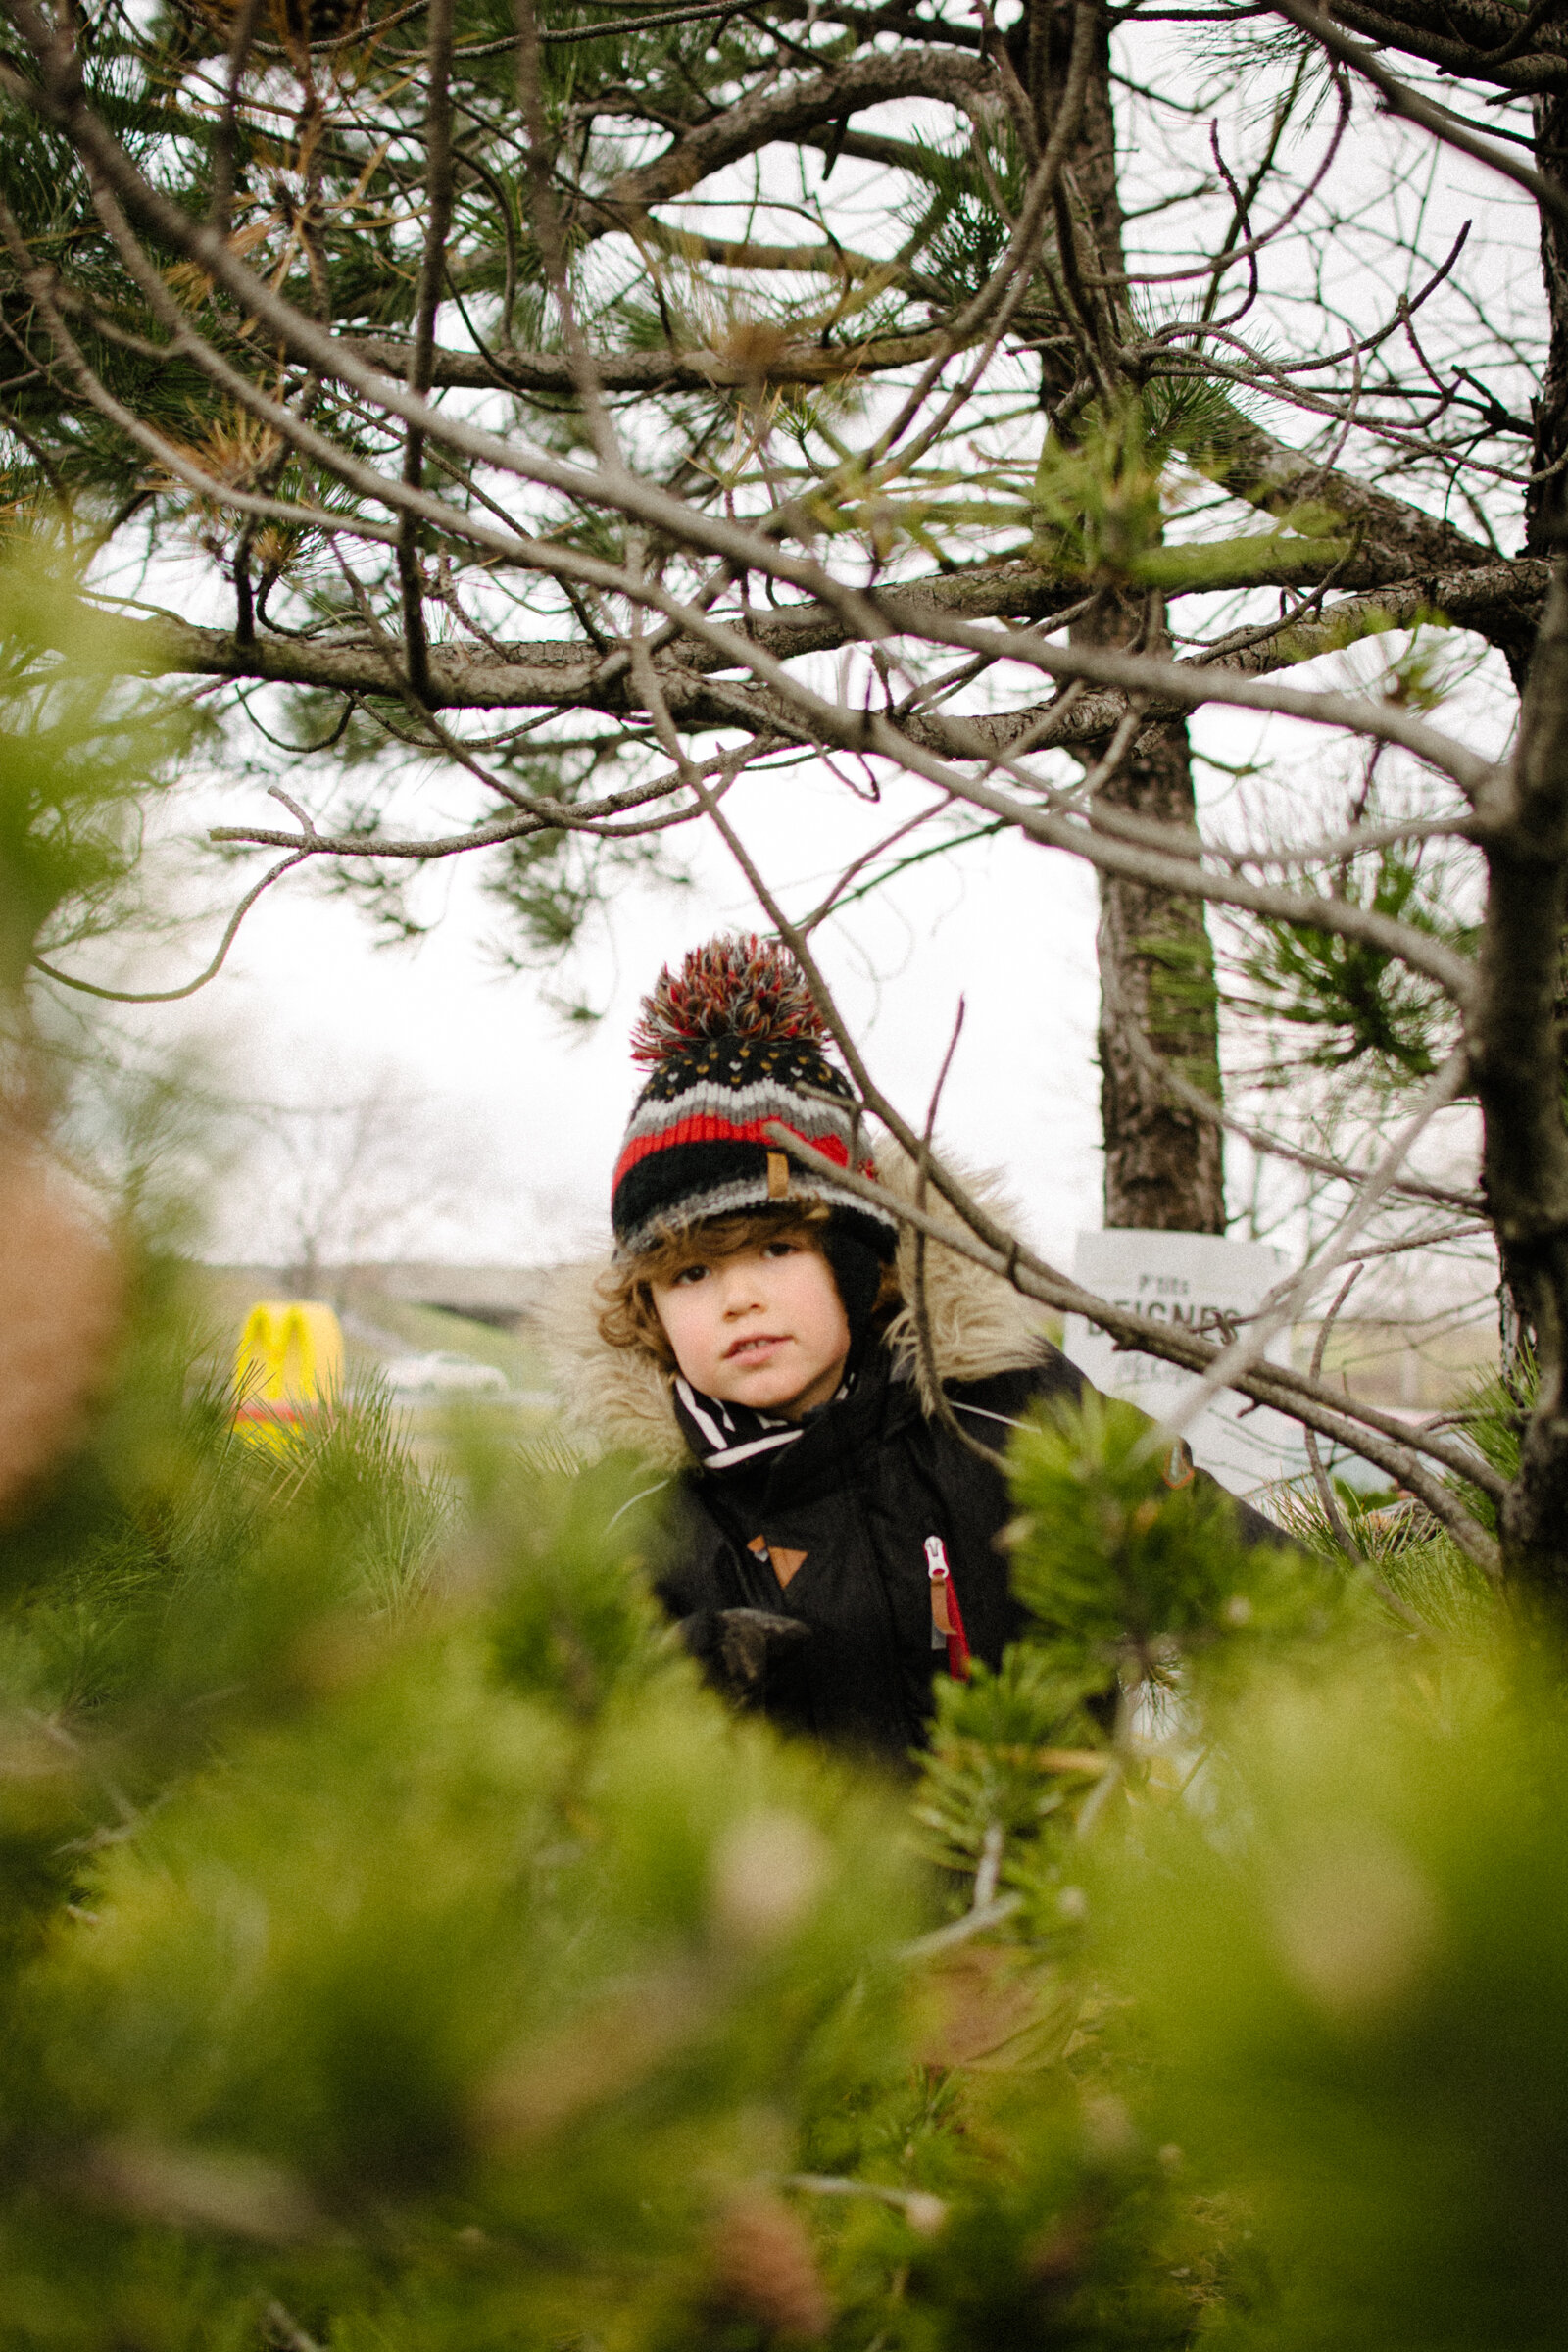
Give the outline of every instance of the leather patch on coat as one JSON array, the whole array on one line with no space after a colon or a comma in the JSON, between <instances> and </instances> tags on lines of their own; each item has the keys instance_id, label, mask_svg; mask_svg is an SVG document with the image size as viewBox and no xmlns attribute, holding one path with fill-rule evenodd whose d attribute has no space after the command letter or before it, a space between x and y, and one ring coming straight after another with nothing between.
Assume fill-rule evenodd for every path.
<instances>
[{"instance_id":1,"label":"leather patch on coat","mask_svg":"<svg viewBox=\"0 0 1568 2352\"><path fill-rule=\"evenodd\" d=\"M751 1540L748 1548L758 1557L766 1561L773 1568L779 1587L786 1589L807 1558L807 1551L769 1545L763 1537L760 1536Z\"/></svg>"}]
</instances>

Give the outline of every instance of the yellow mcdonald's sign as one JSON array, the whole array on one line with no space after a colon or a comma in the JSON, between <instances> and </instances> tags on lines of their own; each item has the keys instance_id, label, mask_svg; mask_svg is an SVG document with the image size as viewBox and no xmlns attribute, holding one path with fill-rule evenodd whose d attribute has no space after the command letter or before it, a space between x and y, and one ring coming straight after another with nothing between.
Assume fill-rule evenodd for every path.
<instances>
[{"instance_id":1,"label":"yellow mcdonald's sign","mask_svg":"<svg viewBox=\"0 0 1568 2352\"><path fill-rule=\"evenodd\" d=\"M341 1391L344 1357L343 1336L336 1312L322 1301L263 1301L249 1309L235 1357L236 1429L247 1441L279 1448L303 1418Z\"/></svg>"}]
</instances>

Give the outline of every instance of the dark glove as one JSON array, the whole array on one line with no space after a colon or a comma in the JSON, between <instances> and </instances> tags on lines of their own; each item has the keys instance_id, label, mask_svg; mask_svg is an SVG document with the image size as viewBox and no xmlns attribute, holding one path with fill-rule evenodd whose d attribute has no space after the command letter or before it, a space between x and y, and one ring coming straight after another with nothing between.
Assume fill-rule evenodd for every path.
<instances>
[{"instance_id":1,"label":"dark glove","mask_svg":"<svg viewBox=\"0 0 1568 2352\"><path fill-rule=\"evenodd\" d=\"M741 1607L715 1611L700 1611L680 1620L677 1628L689 1652L704 1665L710 1683L743 1705L760 1704L771 1669L809 1638L809 1628L792 1617L760 1609Z\"/></svg>"}]
</instances>

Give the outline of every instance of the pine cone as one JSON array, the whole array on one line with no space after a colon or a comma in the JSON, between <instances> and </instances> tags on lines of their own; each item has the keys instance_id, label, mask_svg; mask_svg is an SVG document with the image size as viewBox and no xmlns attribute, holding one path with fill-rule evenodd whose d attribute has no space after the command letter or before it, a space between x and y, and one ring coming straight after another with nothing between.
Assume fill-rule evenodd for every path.
<instances>
[{"instance_id":1,"label":"pine cone","mask_svg":"<svg viewBox=\"0 0 1568 2352\"><path fill-rule=\"evenodd\" d=\"M818 2341L827 2334L833 2315L808 2234L799 2216L778 2197L756 2192L730 2203L716 2227L711 2245L707 2303L715 2316L751 2321L772 2340Z\"/></svg>"}]
</instances>

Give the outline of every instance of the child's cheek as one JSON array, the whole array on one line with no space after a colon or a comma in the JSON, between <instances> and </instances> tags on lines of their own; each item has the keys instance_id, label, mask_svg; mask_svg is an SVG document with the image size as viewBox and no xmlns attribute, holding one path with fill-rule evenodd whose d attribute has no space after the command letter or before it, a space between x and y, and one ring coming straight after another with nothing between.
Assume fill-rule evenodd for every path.
<instances>
[{"instance_id":1,"label":"child's cheek","mask_svg":"<svg viewBox=\"0 0 1568 2352\"><path fill-rule=\"evenodd\" d=\"M710 1295L702 1298L698 1311L693 1318L692 1343L702 1370L710 1383L722 1357L725 1340L725 1332L721 1310Z\"/></svg>"},{"instance_id":2,"label":"child's cheek","mask_svg":"<svg viewBox=\"0 0 1568 2352\"><path fill-rule=\"evenodd\" d=\"M661 1317L682 1374L695 1385L706 1388L710 1381L719 1355L718 1340L721 1318L710 1294L693 1288L673 1291L660 1304Z\"/></svg>"}]
</instances>

